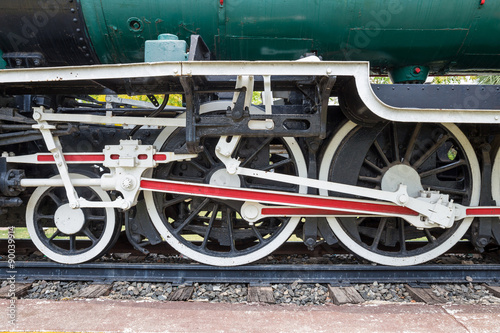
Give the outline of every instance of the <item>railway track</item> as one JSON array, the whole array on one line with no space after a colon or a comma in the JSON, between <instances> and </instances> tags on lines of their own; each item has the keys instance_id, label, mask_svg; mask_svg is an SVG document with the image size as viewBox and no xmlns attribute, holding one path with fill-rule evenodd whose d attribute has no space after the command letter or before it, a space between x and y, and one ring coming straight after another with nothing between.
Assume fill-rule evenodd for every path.
<instances>
[{"instance_id":1,"label":"railway track","mask_svg":"<svg viewBox=\"0 0 500 333\"><path fill-rule=\"evenodd\" d=\"M125 281L160 282L169 282L174 284L199 283L244 283L253 284L292 283L298 281L302 283L325 283L343 285L358 283L370 283L374 281L396 283L464 283L468 282L498 284L500 279L500 265L490 264L460 265L424 265L405 267L398 267L363 265L291 265L287 264L277 265L249 265L238 267L216 267L197 264L148 264L126 263L94 263L75 265L66 265L50 262L31 262L24 261L17 262L14 270L9 269L8 262L0 262L0 279L6 279L15 274L16 282L27 282L39 280L86 281L102 282Z\"/></svg>"}]
</instances>

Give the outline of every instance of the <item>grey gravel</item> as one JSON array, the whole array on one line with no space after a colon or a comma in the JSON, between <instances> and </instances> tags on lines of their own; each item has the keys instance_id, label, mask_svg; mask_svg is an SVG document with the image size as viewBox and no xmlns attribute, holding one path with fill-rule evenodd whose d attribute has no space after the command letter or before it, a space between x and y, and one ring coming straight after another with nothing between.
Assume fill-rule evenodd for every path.
<instances>
[{"instance_id":1,"label":"grey gravel","mask_svg":"<svg viewBox=\"0 0 500 333\"><path fill-rule=\"evenodd\" d=\"M482 304L486 305L491 304L500 304L500 298L493 296L489 292L484 286L476 284L469 283L467 284L455 284L435 285L431 285L434 295L443 299L448 303L457 304Z\"/></svg>"},{"instance_id":2,"label":"grey gravel","mask_svg":"<svg viewBox=\"0 0 500 333\"><path fill-rule=\"evenodd\" d=\"M403 284L394 284L388 283L386 284L375 282L372 284L358 284L354 285L354 287L366 301L381 301L400 302L398 303L407 302L411 302L412 299Z\"/></svg>"},{"instance_id":3,"label":"grey gravel","mask_svg":"<svg viewBox=\"0 0 500 333\"><path fill-rule=\"evenodd\" d=\"M35 281L32 285L27 294L22 298L35 299L49 299L56 300L69 299L77 297L80 291L84 288L91 284L89 282L85 282L77 281L79 282L56 281L46 281L42 280L40 281Z\"/></svg>"},{"instance_id":4,"label":"grey gravel","mask_svg":"<svg viewBox=\"0 0 500 333\"><path fill-rule=\"evenodd\" d=\"M192 298L193 301L209 302L216 303L241 303L247 301L247 294L248 292L246 284L202 284L194 283L194 292Z\"/></svg>"},{"instance_id":5,"label":"grey gravel","mask_svg":"<svg viewBox=\"0 0 500 333\"><path fill-rule=\"evenodd\" d=\"M305 284L294 283L290 284L276 284L272 285L274 296L277 304L286 304L309 305L316 305L325 304L328 296L328 290L326 285L318 284Z\"/></svg>"},{"instance_id":6,"label":"grey gravel","mask_svg":"<svg viewBox=\"0 0 500 333\"><path fill-rule=\"evenodd\" d=\"M113 299L146 299L164 301L172 291L177 289L179 287L174 287L169 283L153 283L129 282L122 281L113 283L112 289L110 293L107 297Z\"/></svg>"}]
</instances>

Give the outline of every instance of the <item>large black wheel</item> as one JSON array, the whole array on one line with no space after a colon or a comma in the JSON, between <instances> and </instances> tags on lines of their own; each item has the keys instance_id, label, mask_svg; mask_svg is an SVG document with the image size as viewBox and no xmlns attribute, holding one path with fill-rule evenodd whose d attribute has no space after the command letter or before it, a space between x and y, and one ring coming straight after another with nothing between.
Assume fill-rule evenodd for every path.
<instances>
[{"instance_id":1,"label":"large black wheel","mask_svg":"<svg viewBox=\"0 0 500 333\"><path fill-rule=\"evenodd\" d=\"M334 136L327 147L321 164L320 179L370 188L396 191L400 184L407 184L410 196L417 197L422 189L438 191L449 196L457 203L465 205L477 205L479 201L480 183L480 169L475 153L466 136L454 124L402 124L390 123L368 128L348 122ZM398 266L419 264L439 256L460 241L472 222L472 217L456 222L450 229L434 228L419 230L401 218L393 217L332 217L327 220L342 244L355 254L377 263ZM333 194L323 190L323 195Z\"/></svg>"},{"instance_id":2,"label":"large black wheel","mask_svg":"<svg viewBox=\"0 0 500 333\"><path fill-rule=\"evenodd\" d=\"M150 216L156 228L167 242L179 252L196 261L210 265L223 266L232 266L246 264L260 259L271 253L290 238L301 218L272 217L263 219L251 224L240 216L241 202L166 193L154 193L146 191L145 198ZM302 186L228 174L222 162L216 157L215 148L219 139L214 137L201 140L204 150L197 158L188 161L176 162L158 167L152 173L153 178L198 183L213 184L223 186L289 192L305 193L306 189ZM307 177L306 164L300 147L294 138L241 138L234 155L242 161L242 166L266 171ZM155 144L163 151L173 151L185 144L185 130L166 128ZM258 109L250 112L260 112Z\"/></svg>"}]
</instances>

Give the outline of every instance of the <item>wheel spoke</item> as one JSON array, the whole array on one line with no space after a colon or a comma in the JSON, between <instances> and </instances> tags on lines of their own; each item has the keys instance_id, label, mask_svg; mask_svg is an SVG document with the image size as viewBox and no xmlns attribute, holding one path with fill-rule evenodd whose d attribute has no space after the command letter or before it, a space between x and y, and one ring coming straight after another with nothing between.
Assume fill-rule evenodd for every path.
<instances>
[{"instance_id":1,"label":"wheel spoke","mask_svg":"<svg viewBox=\"0 0 500 333\"><path fill-rule=\"evenodd\" d=\"M176 198L175 198L171 200L163 202L161 208L164 209L171 206L182 202L186 200L191 197L185 196L181 196Z\"/></svg>"},{"instance_id":2,"label":"wheel spoke","mask_svg":"<svg viewBox=\"0 0 500 333\"><path fill-rule=\"evenodd\" d=\"M398 136L397 127L396 123L392 123L392 133L393 147L394 161L399 162L400 162L399 145L399 141Z\"/></svg>"},{"instance_id":3,"label":"wheel spoke","mask_svg":"<svg viewBox=\"0 0 500 333\"><path fill-rule=\"evenodd\" d=\"M54 216L53 214L51 215L39 214L35 214L35 220L38 221L42 219L54 220Z\"/></svg>"},{"instance_id":4,"label":"wheel spoke","mask_svg":"<svg viewBox=\"0 0 500 333\"><path fill-rule=\"evenodd\" d=\"M367 182L379 185L381 182L381 178L379 177L374 177L362 176L358 176L358 180L360 181Z\"/></svg>"},{"instance_id":5,"label":"wheel spoke","mask_svg":"<svg viewBox=\"0 0 500 333\"><path fill-rule=\"evenodd\" d=\"M230 246L230 252L232 253L236 252L234 241L233 228L233 223L232 212L231 208L227 208L226 211L227 218L228 234Z\"/></svg>"},{"instance_id":6,"label":"wheel spoke","mask_svg":"<svg viewBox=\"0 0 500 333\"><path fill-rule=\"evenodd\" d=\"M201 248L206 248L209 238L209 236L213 227L214 222L217 216L219 208L219 204L215 204L215 205L212 211L212 216L210 217L209 224L205 233L204 239L201 245Z\"/></svg>"},{"instance_id":7,"label":"wheel spoke","mask_svg":"<svg viewBox=\"0 0 500 333\"><path fill-rule=\"evenodd\" d=\"M178 233L186 227L198 214L208 203L210 200L211 199L207 198L194 210L193 210L191 214L185 219L181 225L174 230L175 233Z\"/></svg>"},{"instance_id":8,"label":"wheel spoke","mask_svg":"<svg viewBox=\"0 0 500 333\"><path fill-rule=\"evenodd\" d=\"M449 134L446 134L440 139L430 148L426 151L426 153L419 158L412 166L416 169L417 169L431 156L435 153L437 149L443 145L449 138Z\"/></svg>"},{"instance_id":9,"label":"wheel spoke","mask_svg":"<svg viewBox=\"0 0 500 333\"><path fill-rule=\"evenodd\" d=\"M433 244L435 243L435 239L431 234L429 230L430 229L424 229L424 233L429 242L429 243Z\"/></svg>"},{"instance_id":10,"label":"wheel spoke","mask_svg":"<svg viewBox=\"0 0 500 333\"><path fill-rule=\"evenodd\" d=\"M419 123L416 125L411 137L407 146L407 148L404 159L407 163L410 163L410 161L412 154L416 141L417 138L420 132L422 125L423 124Z\"/></svg>"},{"instance_id":11,"label":"wheel spoke","mask_svg":"<svg viewBox=\"0 0 500 333\"><path fill-rule=\"evenodd\" d=\"M48 241L51 242L55 239L55 237L59 236L61 233L59 229L57 229L49 239Z\"/></svg>"},{"instance_id":12,"label":"wheel spoke","mask_svg":"<svg viewBox=\"0 0 500 333\"><path fill-rule=\"evenodd\" d=\"M92 245L94 245L97 241L98 240L92 233L88 228L85 228L83 231L84 234L92 241Z\"/></svg>"},{"instance_id":13,"label":"wheel spoke","mask_svg":"<svg viewBox=\"0 0 500 333\"><path fill-rule=\"evenodd\" d=\"M70 252L75 252L76 250L76 235L70 235Z\"/></svg>"},{"instance_id":14,"label":"wheel spoke","mask_svg":"<svg viewBox=\"0 0 500 333\"><path fill-rule=\"evenodd\" d=\"M406 246L405 224L406 222L402 219L400 217L399 222L399 233L400 247L400 251L402 254L406 254L407 253Z\"/></svg>"},{"instance_id":15,"label":"wheel spoke","mask_svg":"<svg viewBox=\"0 0 500 333\"><path fill-rule=\"evenodd\" d=\"M375 140L374 143L374 145L378 153L384 162L385 165L388 166L391 164L386 155L383 151L379 144L377 140Z\"/></svg>"},{"instance_id":16,"label":"wheel spoke","mask_svg":"<svg viewBox=\"0 0 500 333\"><path fill-rule=\"evenodd\" d=\"M194 160L192 160L188 163L204 173L207 173L209 170L198 163Z\"/></svg>"},{"instance_id":17,"label":"wheel spoke","mask_svg":"<svg viewBox=\"0 0 500 333\"><path fill-rule=\"evenodd\" d=\"M99 199L99 198L95 192L92 192L92 195L88 198L86 199L89 201L93 201L97 199L98 201Z\"/></svg>"},{"instance_id":18,"label":"wheel spoke","mask_svg":"<svg viewBox=\"0 0 500 333\"><path fill-rule=\"evenodd\" d=\"M92 215L90 215L85 218L89 221L104 221L106 220L106 216Z\"/></svg>"},{"instance_id":19,"label":"wheel spoke","mask_svg":"<svg viewBox=\"0 0 500 333\"><path fill-rule=\"evenodd\" d=\"M254 159L261 150L265 147L271 142L273 138L271 137L263 141L252 154L241 163L241 167L244 167Z\"/></svg>"},{"instance_id":20,"label":"wheel spoke","mask_svg":"<svg viewBox=\"0 0 500 333\"><path fill-rule=\"evenodd\" d=\"M62 205L62 201L55 193L51 192L47 193L47 194L53 201L58 207Z\"/></svg>"},{"instance_id":21,"label":"wheel spoke","mask_svg":"<svg viewBox=\"0 0 500 333\"><path fill-rule=\"evenodd\" d=\"M376 235L370 248L372 249L370 250L376 250L380 241L380 239L386 224L388 218L386 217L382 218L381 219L377 229Z\"/></svg>"},{"instance_id":22,"label":"wheel spoke","mask_svg":"<svg viewBox=\"0 0 500 333\"><path fill-rule=\"evenodd\" d=\"M377 172L378 174L382 174L383 172L383 170L379 168L379 167L370 161L365 158L364 162L362 162L373 170Z\"/></svg>"},{"instance_id":23,"label":"wheel spoke","mask_svg":"<svg viewBox=\"0 0 500 333\"><path fill-rule=\"evenodd\" d=\"M253 223L251 226L251 228L257 237L260 243L264 242L264 240L261 234L257 229Z\"/></svg>"},{"instance_id":24,"label":"wheel spoke","mask_svg":"<svg viewBox=\"0 0 500 333\"><path fill-rule=\"evenodd\" d=\"M419 174L421 178L423 178L445 172L453 169L467 164L465 160L459 160L459 161L451 163L447 165L436 168L423 172Z\"/></svg>"},{"instance_id":25,"label":"wheel spoke","mask_svg":"<svg viewBox=\"0 0 500 333\"><path fill-rule=\"evenodd\" d=\"M282 166L293 162L292 159L288 158L279 162L271 164L265 167L259 169L259 170L264 171L269 171L269 170L278 168Z\"/></svg>"}]
</instances>

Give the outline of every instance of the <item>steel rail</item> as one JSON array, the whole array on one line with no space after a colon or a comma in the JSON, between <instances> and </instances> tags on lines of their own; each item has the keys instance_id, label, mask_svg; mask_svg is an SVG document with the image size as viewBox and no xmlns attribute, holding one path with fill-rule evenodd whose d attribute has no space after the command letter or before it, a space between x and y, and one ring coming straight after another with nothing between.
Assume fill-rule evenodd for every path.
<instances>
[{"instance_id":1,"label":"steel rail","mask_svg":"<svg viewBox=\"0 0 500 333\"><path fill-rule=\"evenodd\" d=\"M302 264L250 265L235 267L217 267L198 264L147 264L125 263L92 263L76 265L66 265L50 262L33 262L24 261L16 263L15 269L10 269L7 262L0 262L0 279L6 279L13 276L18 283L36 280L54 280L108 282L119 281L168 282L176 284L191 283L244 283L255 284L292 283L296 281L303 283L323 283L338 284L371 283L375 281L387 283L466 283L471 281L477 283L498 283L500 278L500 265L425 265L405 267L376 266L370 265L312 265Z\"/></svg>"}]
</instances>

